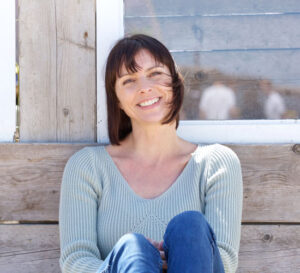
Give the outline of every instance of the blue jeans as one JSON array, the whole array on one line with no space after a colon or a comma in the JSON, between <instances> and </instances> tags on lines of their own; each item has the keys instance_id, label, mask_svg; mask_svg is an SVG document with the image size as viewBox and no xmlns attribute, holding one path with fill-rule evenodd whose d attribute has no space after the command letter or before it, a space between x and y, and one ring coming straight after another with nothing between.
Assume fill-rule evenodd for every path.
<instances>
[{"instance_id":1,"label":"blue jeans","mask_svg":"<svg viewBox=\"0 0 300 273\"><path fill-rule=\"evenodd\" d=\"M224 273L224 269L216 243L215 236L213 231L202 214L196 211L186 211L174 217L168 224L164 237L164 242L163 246L165 253L168 266L167 273ZM141 234L134 233L130 233L121 237L100 268L97 273L162 273L162 262L159 251Z\"/></svg>"}]
</instances>

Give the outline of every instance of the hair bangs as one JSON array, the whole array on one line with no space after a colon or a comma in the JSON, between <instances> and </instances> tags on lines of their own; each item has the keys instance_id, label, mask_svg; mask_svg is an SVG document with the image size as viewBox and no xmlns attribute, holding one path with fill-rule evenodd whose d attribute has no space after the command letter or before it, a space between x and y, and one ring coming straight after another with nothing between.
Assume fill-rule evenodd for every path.
<instances>
[{"instance_id":1,"label":"hair bangs","mask_svg":"<svg viewBox=\"0 0 300 273\"><path fill-rule=\"evenodd\" d=\"M153 47L153 45L148 43L145 41L134 40L132 41L127 41L126 45L118 57L117 61L118 65L117 74L118 77L121 77L121 72L124 67L127 72L133 73L137 72L141 68L137 63L135 59L137 54L142 50L145 50L149 52L154 59L154 60L156 64L157 65L161 64L169 66L167 58L166 59L162 53L162 49L157 47Z\"/></svg>"}]
</instances>

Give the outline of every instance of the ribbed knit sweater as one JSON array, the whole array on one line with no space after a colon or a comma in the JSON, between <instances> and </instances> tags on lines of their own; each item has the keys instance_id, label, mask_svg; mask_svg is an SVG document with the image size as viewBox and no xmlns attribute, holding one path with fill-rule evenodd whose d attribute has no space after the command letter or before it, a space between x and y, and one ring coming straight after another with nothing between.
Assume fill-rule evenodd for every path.
<instances>
[{"instance_id":1,"label":"ribbed knit sweater","mask_svg":"<svg viewBox=\"0 0 300 273\"><path fill-rule=\"evenodd\" d=\"M152 199L145 199L139 196L132 190L106 150L104 146L88 147L77 152L69 160L64 171L61 189L59 220L61 251L60 264L63 273L88 273L97 272L101 264L121 236L130 232L140 233L157 241L161 241L168 223L174 216L184 211L191 210L201 211L205 217L215 233L218 246L226 273L234 273L237 267L241 225L242 203L242 178L239 160L233 151L222 145L216 144L205 146L198 146L180 175L172 185L161 195Z\"/></svg>"}]
</instances>

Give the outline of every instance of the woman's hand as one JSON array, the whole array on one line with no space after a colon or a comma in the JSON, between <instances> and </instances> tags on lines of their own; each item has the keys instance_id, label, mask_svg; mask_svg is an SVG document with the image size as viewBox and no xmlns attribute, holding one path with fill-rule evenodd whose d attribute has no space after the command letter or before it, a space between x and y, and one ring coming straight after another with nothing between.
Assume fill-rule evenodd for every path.
<instances>
[{"instance_id":1,"label":"woman's hand","mask_svg":"<svg viewBox=\"0 0 300 273\"><path fill-rule=\"evenodd\" d=\"M160 253L161 258L163 262L163 267L165 273L167 269L167 263L164 250L163 247L163 241L159 242L156 241L149 238L147 238L148 241L156 248L157 248Z\"/></svg>"}]
</instances>

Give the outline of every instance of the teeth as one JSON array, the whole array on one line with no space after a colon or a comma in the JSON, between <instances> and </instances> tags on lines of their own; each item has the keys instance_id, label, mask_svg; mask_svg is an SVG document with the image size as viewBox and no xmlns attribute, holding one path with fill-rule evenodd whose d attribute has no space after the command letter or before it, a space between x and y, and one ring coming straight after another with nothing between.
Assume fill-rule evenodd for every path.
<instances>
[{"instance_id":1,"label":"teeth","mask_svg":"<svg viewBox=\"0 0 300 273\"><path fill-rule=\"evenodd\" d=\"M142 107L151 105L155 103L159 100L159 98L155 98L141 103L138 105L142 106Z\"/></svg>"}]
</instances>

